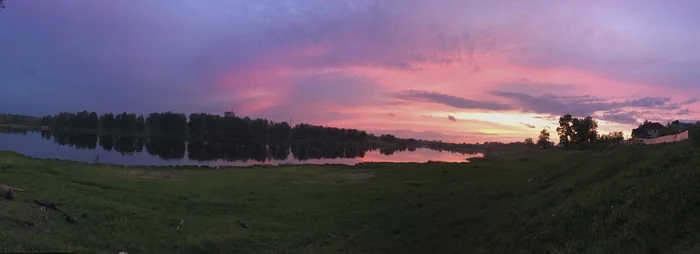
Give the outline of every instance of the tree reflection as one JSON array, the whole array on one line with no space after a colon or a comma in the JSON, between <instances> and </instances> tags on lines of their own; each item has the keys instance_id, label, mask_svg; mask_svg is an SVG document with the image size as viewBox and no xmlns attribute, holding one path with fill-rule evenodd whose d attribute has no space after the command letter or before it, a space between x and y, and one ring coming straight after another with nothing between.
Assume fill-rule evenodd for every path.
<instances>
[{"instance_id":1,"label":"tree reflection","mask_svg":"<svg viewBox=\"0 0 700 254\"><path fill-rule=\"evenodd\" d=\"M99 138L99 143L103 150L108 152L112 151L112 150L114 146L114 141L113 136L109 135L104 135Z\"/></svg>"},{"instance_id":2,"label":"tree reflection","mask_svg":"<svg viewBox=\"0 0 700 254\"><path fill-rule=\"evenodd\" d=\"M5 127L0 127L0 133L20 134L26 135L29 131L25 128L21 128Z\"/></svg>"},{"instance_id":3,"label":"tree reflection","mask_svg":"<svg viewBox=\"0 0 700 254\"><path fill-rule=\"evenodd\" d=\"M114 150L121 153L123 155L132 155L136 153L142 153L144 145L144 138L130 137L121 136L114 139Z\"/></svg>"},{"instance_id":4,"label":"tree reflection","mask_svg":"<svg viewBox=\"0 0 700 254\"><path fill-rule=\"evenodd\" d=\"M204 139L187 141L185 137L176 138L170 137L155 137L146 139L139 137L112 135L99 135L82 133L62 132L41 131L41 138L51 140L58 145L74 147L78 149L94 149L98 146L106 152L118 152L122 155L132 155L143 152L144 146L147 153L165 160L185 158L200 162L220 160L227 161L240 161L244 162L251 161L259 162L280 161L292 159L302 161L306 160L323 159L363 158L369 149L345 145L325 144L318 142L299 144L290 144L285 141L272 141L268 143L254 142L237 142L229 140L208 140ZM385 148L380 150L383 154L390 155L398 150Z\"/></svg>"},{"instance_id":5,"label":"tree reflection","mask_svg":"<svg viewBox=\"0 0 700 254\"><path fill-rule=\"evenodd\" d=\"M164 138L149 138L146 144L146 149L148 154L157 156L162 159L166 160L175 159L180 159L184 158L186 149L185 141L184 139Z\"/></svg>"},{"instance_id":6,"label":"tree reflection","mask_svg":"<svg viewBox=\"0 0 700 254\"><path fill-rule=\"evenodd\" d=\"M297 160L301 161L313 159L331 159L354 158L363 158L368 149L349 146L339 146L326 144L312 143L311 144L299 145L292 145L291 150L293 157Z\"/></svg>"},{"instance_id":7,"label":"tree reflection","mask_svg":"<svg viewBox=\"0 0 700 254\"><path fill-rule=\"evenodd\" d=\"M395 148L380 148L380 153L387 156L392 155L398 150Z\"/></svg>"},{"instance_id":8,"label":"tree reflection","mask_svg":"<svg viewBox=\"0 0 700 254\"><path fill-rule=\"evenodd\" d=\"M96 134L79 133L56 132L52 134L54 142L60 145L73 147L77 149L84 149L93 150L97 147L97 143L98 139ZM45 138L49 135L44 134Z\"/></svg>"},{"instance_id":9,"label":"tree reflection","mask_svg":"<svg viewBox=\"0 0 700 254\"><path fill-rule=\"evenodd\" d=\"M52 136L52 132L50 131L42 130L41 133L40 132L42 138L46 140L51 140Z\"/></svg>"}]
</instances>

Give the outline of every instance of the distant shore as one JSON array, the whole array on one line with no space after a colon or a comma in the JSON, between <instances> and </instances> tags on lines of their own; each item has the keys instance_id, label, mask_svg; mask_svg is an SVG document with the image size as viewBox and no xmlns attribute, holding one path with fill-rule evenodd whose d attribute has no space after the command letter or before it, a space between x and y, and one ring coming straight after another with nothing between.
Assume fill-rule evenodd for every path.
<instances>
[{"instance_id":1,"label":"distant shore","mask_svg":"<svg viewBox=\"0 0 700 254\"><path fill-rule=\"evenodd\" d=\"M51 129L47 126L35 125L30 125L12 124L0 124L0 128L10 128L17 129L36 130L49 130Z\"/></svg>"}]
</instances>

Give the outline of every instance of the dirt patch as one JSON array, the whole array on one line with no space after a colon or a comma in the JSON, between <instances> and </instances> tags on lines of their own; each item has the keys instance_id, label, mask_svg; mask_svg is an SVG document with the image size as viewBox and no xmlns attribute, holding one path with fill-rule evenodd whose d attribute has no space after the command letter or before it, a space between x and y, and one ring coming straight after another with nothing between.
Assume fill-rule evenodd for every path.
<instances>
[{"instance_id":1,"label":"dirt patch","mask_svg":"<svg viewBox=\"0 0 700 254\"><path fill-rule=\"evenodd\" d=\"M159 179L177 181L182 181L182 175L177 173L171 172L157 171L137 170L126 170L123 174L127 176L143 179Z\"/></svg>"},{"instance_id":2,"label":"dirt patch","mask_svg":"<svg viewBox=\"0 0 700 254\"><path fill-rule=\"evenodd\" d=\"M24 232L33 234L50 233L50 227L48 224L52 223L54 219L45 211L43 211L30 203L18 201L0 201L0 222L6 227L10 227L16 229L20 229Z\"/></svg>"},{"instance_id":3,"label":"dirt patch","mask_svg":"<svg viewBox=\"0 0 700 254\"><path fill-rule=\"evenodd\" d=\"M347 185L364 184L368 184L374 181L375 177L374 172L370 172L368 173L331 173L320 175L317 179L305 181L297 181L291 182L297 184L328 184Z\"/></svg>"}]
</instances>

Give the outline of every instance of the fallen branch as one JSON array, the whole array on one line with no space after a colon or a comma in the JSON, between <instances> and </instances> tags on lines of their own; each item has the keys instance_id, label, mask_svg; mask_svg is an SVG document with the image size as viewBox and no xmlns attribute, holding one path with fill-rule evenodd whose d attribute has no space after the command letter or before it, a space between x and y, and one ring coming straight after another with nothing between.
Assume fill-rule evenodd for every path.
<instances>
[{"instance_id":1,"label":"fallen branch","mask_svg":"<svg viewBox=\"0 0 700 254\"><path fill-rule=\"evenodd\" d=\"M4 191L14 190L15 191L24 191L24 190L16 188L2 184L0 184L0 189L2 189Z\"/></svg>"},{"instance_id":2,"label":"fallen branch","mask_svg":"<svg viewBox=\"0 0 700 254\"><path fill-rule=\"evenodd\" d=\"M42 202L37 200L33 200L36 204L42 207L53 210L59 212L65 216L67 222L71 223L75 223L76 220L75 217L69 215L58 208L55 203L49 202Z\"/></svg>"},{"instance_id":3,"label":"fallen branch","mask_svg":"<svg viewBox=\"0 0 700 254\"><path fill-rule=\"evenodd\" d=\"M238 220L239 225L243 227L244 228L248 228L248 225L244 223L240 220Z\"/></svg>"}]
</instances>

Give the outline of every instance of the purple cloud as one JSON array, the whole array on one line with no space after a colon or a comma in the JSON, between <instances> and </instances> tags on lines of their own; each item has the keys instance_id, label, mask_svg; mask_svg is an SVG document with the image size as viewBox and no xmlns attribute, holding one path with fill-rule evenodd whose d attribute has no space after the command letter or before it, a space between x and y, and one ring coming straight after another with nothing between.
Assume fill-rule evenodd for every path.
<instances>
[{"instance_id":1,"label":"purple cloud","mask_svg":"<svg viewBox=\"0 0 700 254\"><path fill-rule=\"evenodd\" d=\"M683 110L679 110L679 111L675 113L678 115L686 115L691 113L694 112L689 109L681 109Z\"/></svg>"},{"instance_id":2,"label":"purple cloud","mask_svg":"<svg viewBox=\"0 0 700 254\"><path fill-rule=\"evenodd\" d=\"M481 101L473 100L465 98L434 92L414 90L407 90L394 94L394 97L399 99L411 101L416 101L437 103L442 104L456 108L467 109L503 110L512 109L509 105L497 102Z\"/></svg>"},{"instance_id":3,"label":"purple cloud","mask_svg":"<svg viewBox=\"0 0 700 254\"><path fill-rule=\"evenodd\" d=\"M599 119L607 121L620 123L627 124L637 124L638 120L634 117L633 118L634 113L632 112L624 112L617 111L613 112L607 112L602 115Z\"/></svg>"},{"instance_id":4,"label":"purple cloud","mask_svg":"<svg viewBox=\"0 0 700 254\"><path fill-rule=\"evenodd\" d=\"M545 114L558 115L571 114L575 116L591 116L594 112L618 110L625 107L642 108L652 108L668 110L669 109L677 109L678 105L674 103L670 103L671 99L664 97L646 97L626 100L624 101L615 101L607 100L585 96L571 97L561 97L549 95L535 96L523 93L499 91L492 91L491 94L511 100L521 107L522 111Z\"/></svg>"},{"instance_id":5,"label":"purple cloud","mask_svg":"<svg viewBox=\"0 0 700 254\"><path fill-rule=\"evenodd\" d=\"M541 68L555 75L558 69L582 72L604 79L667 91L682 89L682 96L698 96L700 52L695 42L700 36L694 29L700 19L694 11L700 4L690 1L668 3L657 1L507 1L406 0L402 1L301 0L217 1L177 1L167 4L151 1L13 1L0 15L0 31L9 37L0 41L0 91L3 96L0 106L3 110L36 114L92 109L99 111L148 111L217 112L240 109L264 100L274 102L250 110L251 114L277 120L296 119L318 122L357 118L359 114L325 110L332 107L355 107L384 103L386 107L416 105L426 101L458 109L498 111L515 109L558 116L567 112L581 116L604 111L604 117L622 122L632 122L617 110L623 108L649 108L661 112L690 113L681 108L698 102L697 97L677 102L665 97L629 91L630 98L606 98L576 94L578 90L603 90L595 84L539 84L527 70ZM442 76L386 85L382 79L384 72L417 75L430 68L459 67L465 74L499 73L481 65L482 58L524 69L522 76L497 83L484 82L484 89ZM484 90L494 90L499 99L490 101L481 97ZM434 90L435 84L450 87L444 91ZM467 97L453 91L471 91ZM362 73L368 69L381 73Z\"/></svg>"}]
</instances>

